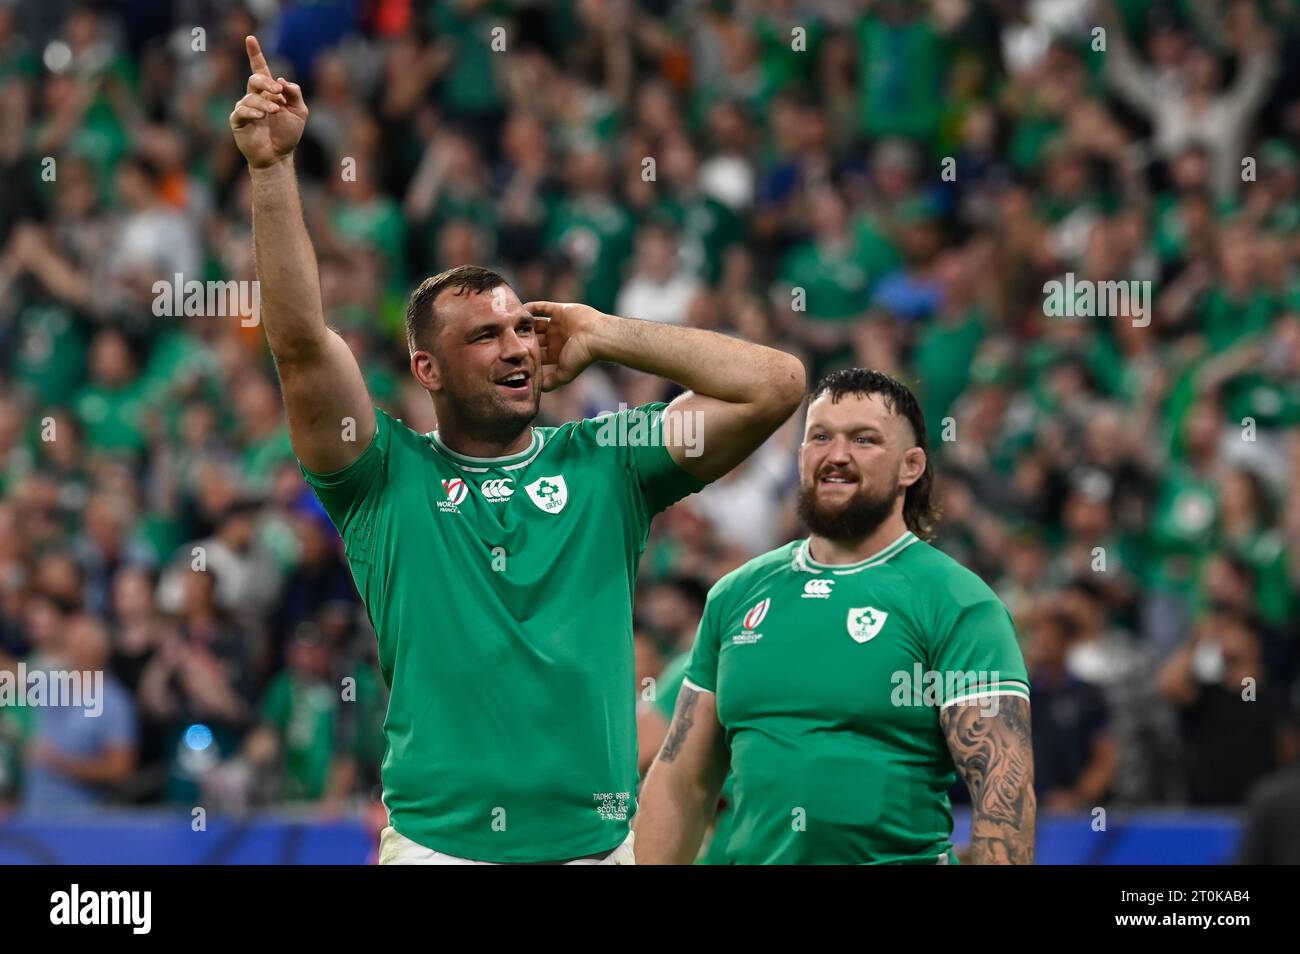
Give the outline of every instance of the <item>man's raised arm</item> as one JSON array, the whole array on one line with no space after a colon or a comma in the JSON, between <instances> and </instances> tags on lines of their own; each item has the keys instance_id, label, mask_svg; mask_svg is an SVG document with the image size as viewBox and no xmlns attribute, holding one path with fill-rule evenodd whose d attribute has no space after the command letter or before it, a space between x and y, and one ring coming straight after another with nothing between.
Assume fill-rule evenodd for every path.
<instances>
[{"instance_id":1,"label":"man's raised arm","mask_svg":"<svg viewBox=\"0 0 1300 954\"><path fill-rule=\"evenodd\" d=\"M788 353L712 332L608 315L580 303L529 302L524 307L540 319L537 332L543 346L545 391L567 384L592 362L605 360L675 381L691 390L674 400L665 413L665 426L683 434L680 415L698 415L701 442L694 448L670 442L666 449L681 468L703 480L713 480L729 472L761 445L798 407L804 396L805 372L801 362Z\"/></svg>"},{"instance_id":2,"label":"man's raised arm","mask_svg":"<svg viewBox=\"0 0 1300 954\"><path fill-rule=\"evenodd\" d=\"M299 85L273 77L256 37L245 38L251 73L245 94L229 117L237 145L248 162L252 183L252 212L256 272L259 283L261 318L280 378L295 454L307 469L321 474L341 469L359 457L374 436L375 422L372 404L357 362L344 340L325 325L315 254L305 226L293 165L293 151L302 135L308 113Z\"/></svg>"}]
</instances>

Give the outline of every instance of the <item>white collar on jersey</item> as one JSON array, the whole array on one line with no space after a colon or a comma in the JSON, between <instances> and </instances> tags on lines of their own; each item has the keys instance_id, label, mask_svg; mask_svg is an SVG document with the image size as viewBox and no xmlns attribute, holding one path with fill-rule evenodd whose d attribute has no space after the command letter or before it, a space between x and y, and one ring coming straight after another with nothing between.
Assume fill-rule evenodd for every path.
<instances>
[{"instance_id":1,"label":"white collar on jersey","mask_svg":"<svg viewBox=\"0 0 1300 954\"><path fill-rule=\"evenodd\" d=\"M475 457L458 453L447 446L442 440L436 430L427 435L433 448L449 459L451 463L466 472L483 473L494 467L504 470L515 470L527 466L540 453L545 442L542 432L534 427L532 431L532 439L529 447L522 451L498 457Z\"/></svg>"},{"instance_id":2,"label":"white collar on jersey","mask_svg":"<svg viewBox=\"0 0 1300 954\"><path fill-rule=\"evenodd\" d=\"M791 566L795 571L813 573L831 572L836 575L856 573L872 567L882 565L919 540L911 531L905 531L902 535L870 557L852 564L837 565L820 563L812 559L810 552L810 538L802 539L795 547Z\"/></svg>"}]
</instances>

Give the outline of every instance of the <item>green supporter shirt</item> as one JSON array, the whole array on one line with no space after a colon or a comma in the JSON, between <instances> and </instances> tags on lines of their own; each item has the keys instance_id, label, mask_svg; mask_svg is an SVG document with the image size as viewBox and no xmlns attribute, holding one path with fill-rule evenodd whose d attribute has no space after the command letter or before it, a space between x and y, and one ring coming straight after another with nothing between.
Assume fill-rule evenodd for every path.
<instances>
[{"instance_id":1,"label":"green supporter shirt","mask_svg":"<svg viewBox=\"0 0 1300 954\"><path fill-rule=\"evenodd\" d=\"M145 407L138 381L119 388L108 388L93 384L86 385L73 398L72 409L84 431L86 444L93 451L142 451L146 444L143 423Z\"/></svg>"},{"instance_id":2,"label":"green supporter shirt","mask_svg":"<svg viewBox=\"0 0 1300 954\"><path fill-rule=\"evenodd\" d=\"M288 797L298 799L319 799L325 792L334 748L339 691L329 682L311 682L297 677L286 671L275 676L269 685L263 707L263 719L277 729L282 740Z\"/></svg>"},{"instance_id":3,"label":"green supporter shirt","mask_svg":"<svg viewBox=\"0 0 1300 954\"><path fill-rule=\"evenodd\" d=\"M1218 353L1228 349L1247 337L1267 331L1277 310L1277 304L1273 297L1263 291L1256 291L1244 298L1235 298L1224 287L1216 287L1209 292L1201 306L1200 315L1201 327L1205 334L1211 351Z\"/></svg>"},{"instance_id":4,"label":"green supporter shirt","mask_svg":"<svg viewBox=\"0 0 1300 954\"><path fill-rule=\"evenodd\" d=\"M464 4L430 4L432 25L453 50L452 60L442 80L439 96L444 105L459 113L489 114L499 109L503 100L501 85L493 60L496 54L493 47L495 22L490 12L474 13L458 9Z\"/></svg>"},{"instance_id":5,"label":"green supporter shirt","mask_svg":"<svg viewBox=\"0 0 1300 954\"><path fill-rule=\"evenodd\" d=\"M27 306L19 315L15 349L13 353L13 371L15 379L45 405L59 405L84 382L86 376L87 334L69 310L57 305L36 304Z\"/></svg>"},{"instance_id":6,"label":"green supporter shirt","mask_svg":"<svg viewBox=\"0 0 1300 954\"><path fill-rule=\"evenodd\" d=\"M1259 428L1268 430L1300 427L1300 380L1277 374L1267 374L1252 371L1235 377L1225 384L1223 391L1223 401L1226 406L1228 420L1239 426L1248 418L1254 421Z\"/></svg>"},{"instance_id":7,"label":"green supporter shirt","mask_svg":"<svg viewBox=\"0 0 1300 954\"><path fill-rule=\"evenodd\" d=\"M696 196L686 200L668 199L656 205L655 214L673 223L679 234L678 243L685 259L696 273L706 281L712 283L720 278L725 250L739 241L743 234L743 224L735 212L716 200L705 196Z\"/></svg>"},{"instance_id":8,"label":"green supporter shirt","mask_svg":"<svg viewBox=\"0 0 1300 954\"><path fill-rule=\"evenodd\" d=\"M558 247L575 263L584 280L584 300L600 310L612 311L620 284L623 266L632 252L634 220L622 206L612 201L573 199L558 204L552 210L545 228L545 244Z\"/></svg>"},{"instance_id":9,"label":"green supporter shirt","mask_svg":"<svg viewBox=\"0 0 1300 954\"><path fill-rule=\"evenodd\" d=\"M952 860L950 788L957 776L938 717L942 706L985 694L1029 696L1028 679L1012 622L1004 605L977 576L909 532L869 559L853 565L828 566L810 559L807 541L797 541L756 558L723 578L709 594L686 679L690 687L716 693L717 711L730 752L734 819L727 856L738 864L936 863Z\"/></svg>"},{"instance_id":10,"label":"green supporter shirt","mask_svg":"<svg viewBox=\"0 0 1300 954\"><path fill-rule=\"evenodd\" d=\"M790 251L781 264L780 274L792 287L804 289L806 315L812 319L841 321L857 318L865 312L873 277L863 265L854 246L848 245L838 249L827 248L814 242L807 242Z\"/></svg>"},{"instance_id":11,"label":"green supporter shirt","mask_svg":"<svg viewBox=\"0 0 1300 954\"><path fill-rule=\"evenodd\" d=\"M943 38L931 24L922 19L901 23L890 23L876 14L860 18L857 34L860 60L866 67L861 71L862 95L867 133L872 137L899 136L914 138L929 148L938 135L950 52Z\"/></svg>"},{"instance_id":12,"label":"green supporter shirt","mask_svg":"<svg viewBox=\"0 0 1300 954\"><path fill-rule=\"evenodd\" d=\"M390 823L401 835L434 850L485 862L561 861L611 850L625 840L634 811L637 776L632 616L636 569L654 515L705 484L678 467L661 443L661 403L608 416L533 430L532 444L522 453L491 459L468 458L445 447L435 433L420 435L378 410L376 436L361 457L339 473L306 476L343 536L346 555L377 634L381 673L391 692L384 728L388 748L381 771Z\"/></svg>"},{"instance_id":13,"label":"green supporter shirt","mask_svg":"<svg viewBox=\"0 0 1300 954\"><path fill-rule=\"evenodd\" d=\"M1218 494L1216 483L1200 476L1184 465L1176 463L1167 469L1156 494L1155 508L1147 537L1147 545L1152 558L1145 573L1147 585L1168 592L1191 594L1204 559L1213 551Z\"/></svg>"},{"instance_id":14,"label":"green supporter shirt","mask_svg":"<svg viewBox=\"0 0 1300 954\"><path fill-rule=\"evenodd\" d=\"M290 436L287 427L280 427L266 437L250 443L245 447L241 456L241 470L250 486L260 489L268 489L273 481L276 470L281 464L294 459Z\"/></svg>"},{"instance_id":15,"label":"green supporter shirt","mask_svg":"<svg viewBox=\"0 0 1300 954\"><path fill-rule=\"evenodd\" d=\"M385 264L387 281L390 288L406 288L405 266L403 257L406 239L406 223L398 203L386 196L379 196L366 201L339 205L332 216L332 225L343 239L373 247L379 254Z\"/></svg>"},{"instance_id":16,"label":"green supporter shirt","mask_svg":"<svg viewBox=\"0 0 1300 954\"><path fill-rule=\"evenodd\" d=\"M931 433L940 433L944 417L969 384L976 355L986 335L986 319L979 309L973 309L954 321L930 322L920 330L912 361L921 386L921 402L927 428Z\"/></svg>"}]
</instances>

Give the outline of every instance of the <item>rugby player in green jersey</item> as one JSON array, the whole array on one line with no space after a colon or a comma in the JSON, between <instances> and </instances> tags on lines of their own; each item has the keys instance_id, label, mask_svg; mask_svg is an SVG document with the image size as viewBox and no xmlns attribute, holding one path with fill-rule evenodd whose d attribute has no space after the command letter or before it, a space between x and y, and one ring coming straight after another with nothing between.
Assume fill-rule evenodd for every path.
<instances>
[{"instance_id":1,"label":"rugby player in green jersey","mask_svg":"<svg viewBox=\"0 0 1300 954\"><path fill-rule=\"evenodd\" d=\"M388 745L382 771L389 825L381 840L380 863L619 863L632 857L629 832L637 784L632 616L635 571L653 515L735 467L798 407L804 385L803 366L790 355L704 331L614 317L579 304L521 303L499 274L466 265L423 281L406 309L411 372L432 397L439 429L419 435L374 407L355 358L342 338L325 325L313 248L304 225L291 158L308 116L299 86L272 75L255 37L246 41L252 76L229 121L250 170L261 318L280 377L295 454L342 537L355 582L377 632L381 674L391 689L384 729ZM675 381L690 390L673 401L555 427L533 427L542 392L568 383L594 361L604 360Z\"/></svg>"},{"instance_id":2,"label":"rugby player in green jersey","mask_svg":"<svg viewBox=\"0 0 1300 954\"><path fill-rule=\"evenodd\" d=\"M643 784L635 850L640 863L688 863L694 859L724 778L730 771L731 832L725 852L732 863L947 863L955 861L948 790L960 772L972 795L971 862L1032 863L1035 814L1028 679L1009 613L985 583L924 540L934 522L924 420L908 388L880 372L856 369L832 373L812 390L800 456L799 512L812 535L754 559L721 579L709 595L667 737Z\"/></svg>"}]
</instances>

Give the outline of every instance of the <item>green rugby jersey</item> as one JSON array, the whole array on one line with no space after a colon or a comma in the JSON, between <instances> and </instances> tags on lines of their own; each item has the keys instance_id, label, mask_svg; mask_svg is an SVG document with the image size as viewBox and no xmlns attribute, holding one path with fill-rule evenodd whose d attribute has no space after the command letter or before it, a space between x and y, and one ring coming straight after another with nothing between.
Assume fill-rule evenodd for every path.
<instances>
[{"instance_id":1,"label":"green rugby jersey","mask_svg":"<svg viewBox=\"0 0 1300 954\"><path fill-rule=\"evenodd\" d=\"M661 403L602 418L533 429L532 444L521 453L487 460L456 454L433 433L420 435L377 409L375 438L358 460L336 474L306 475L343 537L348 562L377 634L381 672L391 691L384 727L388 747L383 766L384 798L393 828L406 837L433 850L477 860L509 863L560 860L611 850L625 839L635 807L637 775L632 620L635 573L653 515L705 485L679 467L661 444Z\"/></svg>"},{"instance_id":2,"label":"green rugby jersey","mask_svg":"<svg viewBox=\"0 0 1300 954\"><path fill-rule=\"evenodd\" d=\"M708 594L685 684L714 693L731 758L732 828L726 854L733 863L933 863L951 859L951 809L947 792L957 776L939 721L940 707L984 693L1029 697L1028 679L1010 616L993 592L974 574L909 532L869 559L847 566L813 562L804 539L758 557L722 578Z\"/></svg>"}]
</instances>

